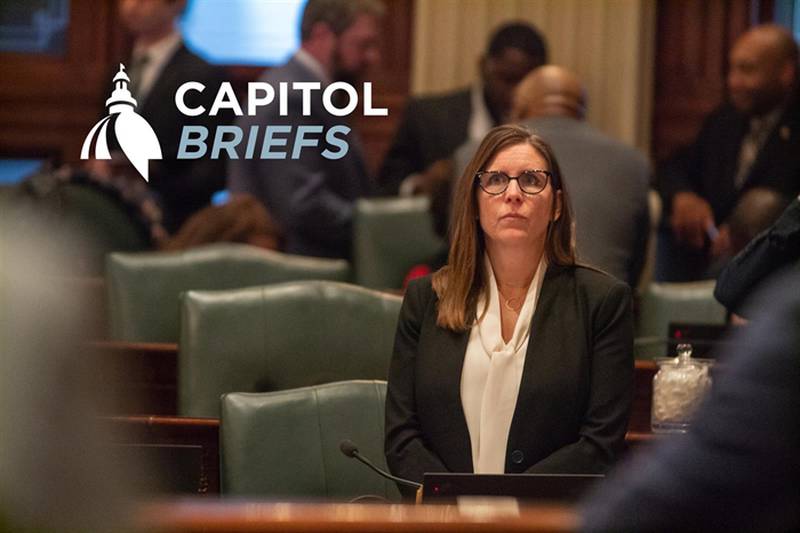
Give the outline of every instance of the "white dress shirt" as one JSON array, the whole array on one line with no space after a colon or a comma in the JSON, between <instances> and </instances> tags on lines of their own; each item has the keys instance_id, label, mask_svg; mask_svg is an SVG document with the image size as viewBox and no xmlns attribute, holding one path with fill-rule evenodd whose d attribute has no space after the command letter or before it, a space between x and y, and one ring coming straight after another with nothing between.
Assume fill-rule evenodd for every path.
<instances>
[{"instance_id":1,"label":"white dress shirt","mask_svg":"<svg viewBox=\"0 0 800 533\"><path fill-rule=\"evenodd\" d=\"M485 262L488 275L487 285L489 302L487 312L481 317L486 303L485 294L480 297L477 305L479 321L472 327L464 359L460 389L463 409L470 437L474 473L501 474L505 472L506 455L508 436L516 405L530 333L530 327L547 266L544 256L540 262L527 293L512 335L508 343L502 339L501 298L489 259L485 257Z\"/></svg>"},{"instance_id":2,"label":"white dress shirt","mask_svg":"<svg viewBox=\"0 0 800 533\"><path fill-rule=\"evenodd\" d=\"M138 106L142 106L165 66L173 56L183 42L180 33L175 30L167 36L155 43L146 47L139 45L135 45L132 56L132 64L129 69L138 63L146 55L146 62L136 73L138 80L131 79L136 88L136 94L132 95L137 101Z\"/></svg>"},{"instance_id":3,"label":"white dress shirt","mask_svg":"<svg viewBox=\"0 0 800 533\"><path fill-rule=\"evenodd\" d=\"M320 62L305 50L300 47L295 53L294 58L315 74L322 83L322 85L329 85L331 81L330 77Z\"/></svg>"},{"instance_id":4,"label":"white dress shirt","mask_svg":"<svg viewBox=\"0 0 800 533\"><path fill-rule=\"evenodd\" d=\"M485 102L483 84L477 83L471 87L471 113L468 126L468 140L472 140L480 142L494 125L494 121Z\"/></svg>"}]
</instances>

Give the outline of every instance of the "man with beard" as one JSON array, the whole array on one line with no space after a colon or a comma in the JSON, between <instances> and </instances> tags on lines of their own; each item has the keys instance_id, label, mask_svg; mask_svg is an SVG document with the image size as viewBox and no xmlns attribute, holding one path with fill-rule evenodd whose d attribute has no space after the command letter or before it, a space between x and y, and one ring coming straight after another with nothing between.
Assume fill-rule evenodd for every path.
<instances>
[{"instance_id":1,"label":"man with beard","mask_svg":"<svg viewBox=\"0 0 800 533\"><path fill-rule=\"evenodd\" d=\"M345 156L338 159L324 158L324 138L318 148L304 148L294 159L291 139L301 126L322 126L324 132L337 125L345 123L347 117L334 117L323 106L322 93L326 86L337 81L352 83L363 78L369 69L380 60L379 41L379 20L385 8L378 0L309 0L303 14L301 26L301 48L284 66L267 72L260 80L278 88L280 83L319 82L322 90L310 91L310 116L303 116L303 97L301 91L289 91L287 116L281 116L278 105L262 107L258 115L242 117L236 124L246 133L253 126L287 126L291 127L285 159L240 159L231 161L229 171L229 187L232 192L250 193L262 201L281 227L285 241L285 251L296 254L326 257L346 257L350 255L353 208L356 199L370 194L372 187L355 133L351 130L346 137L349 147Z\"/></svg>"},{"instance_id":2,"label":"man with beard","mask_svg":"<svg viewBox=\"0 0 800 533\"><path fill-rule=\"evenodd\" d=\"M672 263L661 278L672 281L695 279L713 274L706 272L710 258L729 254L730 238L727 219L743 194L754 187L765 187L792 198L800 191L800 108L797 95L798 48L790 32L776 25L761 25L753 28L738 39L730 53L730 69L727 79L729 100L707 118L695 142L679 152L661 168L659 179L669 230L661 233L659 255Z\"/></svg>"}]
</instances>

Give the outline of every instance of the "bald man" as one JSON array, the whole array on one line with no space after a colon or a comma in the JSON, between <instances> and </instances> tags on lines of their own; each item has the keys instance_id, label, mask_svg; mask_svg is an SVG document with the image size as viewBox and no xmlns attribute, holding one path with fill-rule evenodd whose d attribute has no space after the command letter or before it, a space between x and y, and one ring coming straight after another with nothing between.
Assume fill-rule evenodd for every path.
<instances>
[{"instance_id":1,"label":"bald man","mask_svg":"<svg viewBox=\"0 0 800 533\"><path fill-rule=\"evenodd\" d=\"M800 192L800 109L797 98L798 48L790 32L776 25L761 25L753 28L738 39L730 52L730 69L727 79L728 100L707 118L694 143L675 154L659 171L659 185L664 200L667 229L662 234L660 256L670 259L671 269L661 272L661 279L672 281L689 280L711 275L706 271L710 258L729 253L730 241L727 219L743 194L754 187L766 187L792 198Z\"/></svg>"},{"instance_id":2,"label":"bald man","mask_svg":"<svg viewBox=\"0 0 800 533\"><path fill-rule=\"evenodd\" d=\"M511 117L543 137L553 148L570 192L576 221L577 248L580 260L603 270L636 287L644 261L649 225L647 198L650 174L650 167L645 157L637 151L605 135L585 122L586 107L585 90L577 76L565 68L553 65L545 65L534 70L523 79L515 90ZM462 147L457 154L459 170L463 170L477 148L477 142Z\"/></svg>"}]
</instances>

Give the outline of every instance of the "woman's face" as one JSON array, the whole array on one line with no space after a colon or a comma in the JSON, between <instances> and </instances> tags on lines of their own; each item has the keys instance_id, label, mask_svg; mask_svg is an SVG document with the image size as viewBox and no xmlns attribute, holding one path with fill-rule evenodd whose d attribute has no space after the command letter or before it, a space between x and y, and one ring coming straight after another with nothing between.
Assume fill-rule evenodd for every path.
<instances>
[{"instance_id":1,"label":"woman's face","mask_svg":"<svg viewBox=\"0 0 800 533\"><path fill-rule=\"evenodd\" d=\"M544 245L549 221L559 218L561 204L560 191L553 191L552 179L548 179L547 185L540 193L532 195L522 191L517 180L511 180L505 192L493 196L477 186L476 191L478 199L479 221L488 245L514 245L535 247ZM502 172L512 177L518 176L527 170L550 170L545 158L527 142L505 147L492 158L483 170Z\"/></svg>"}]
</instances>

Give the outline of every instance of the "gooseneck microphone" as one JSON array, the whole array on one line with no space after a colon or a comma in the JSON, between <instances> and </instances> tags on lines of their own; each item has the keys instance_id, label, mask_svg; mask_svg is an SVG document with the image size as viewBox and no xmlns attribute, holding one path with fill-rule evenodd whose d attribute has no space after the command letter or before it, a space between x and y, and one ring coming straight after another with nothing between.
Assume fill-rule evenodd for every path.
<instances>
[{"instance_id":1,"label":"gooseneck microphone","mask_svg":"<svg viewBox=\"0 0 800 533\"><path fill-rule=\"evenodd\" d=\"M385 478L416 489L422 488L421 484L413 481L397 477L377 467L367 458L360 454L356 445L351 440L343 440L340 444L340 450L345 456L356 459L368 467L381 476Z\"/></svg>"}]
</instances>

